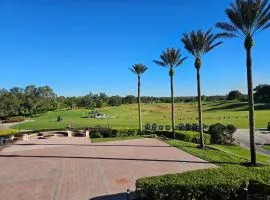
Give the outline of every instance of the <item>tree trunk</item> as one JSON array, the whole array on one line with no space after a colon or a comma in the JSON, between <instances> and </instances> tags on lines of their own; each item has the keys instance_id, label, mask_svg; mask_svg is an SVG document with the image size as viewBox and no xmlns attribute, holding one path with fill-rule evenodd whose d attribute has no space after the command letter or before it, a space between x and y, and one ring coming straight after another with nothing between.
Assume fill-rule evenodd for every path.
<instances>
[{"instance_id":1,"label":"tree trunk","mask_svg":"<svg viewBox=\"0 0 270 200\"><path fill-rule=\"evenodd\" d=\"M138 108L139 122L140 136L142 135L142 123L141 110L141 106L140 91L141 81L140 80L140 76L138 76Z\"/></svg>"},{"instance_id":2,"label":"tree trunk","mask_svg":"<svg viewBox=\"0 0 270 200\"><path fill-rule=\"evenodd\" d=\"M251 163L252 165L256 165L256 153L254 136L255 132L255 128L254 111L254 103L253 90L252 71L252 64L251 51L251 47L247 48L246 47L247 58L246 62L247 68L247 75L248 91L248 95L249 113L249 124L250 142L250 149Z\"/></svg>"},{"instance_id":3,"label":"tree trunk","mask_svg":"<svg viewBox=\"0 0 270 200\"><path fill-rule=\"evenodd\" d=\"M173 73L170 73L171 90L171 113L172 125L173 139L175 139L175 123L174 108L174 88L173 77Z\"/></svg>"},{"instance_id":4,"label":"tree trunk","mask_svg":"<svg viewBox=\"0 0 270 200\"><path fill-rule=\"evenodd\" d=\"M202 117L202 110L201 95L201 91L200 76L200 69L198 68L196 68L197 72L197 84L198 100L198 113L199 121L200 137L200 148L204 148L204 143L203 132Z\"/></svg>"}]
</instances>

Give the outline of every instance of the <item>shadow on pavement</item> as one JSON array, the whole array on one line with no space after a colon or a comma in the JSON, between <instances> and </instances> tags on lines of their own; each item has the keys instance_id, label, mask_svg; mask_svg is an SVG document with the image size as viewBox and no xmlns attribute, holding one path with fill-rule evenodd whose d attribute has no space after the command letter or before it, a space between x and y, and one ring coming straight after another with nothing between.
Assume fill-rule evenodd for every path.
<instances>
[{"instance_id":1,"label":"shadow on pavement","mask_svg":"<svg viewBox=\"0 0 270 200\"><path fill-rule=\"evenodd\" d=\"M155 162L159 162L178 163L184 163L203 164L226 164L239 165L239 163L229 162L216 162L198 161L180 160L175 159L173 160L160 159L134 158L126 158L108 157L95 157L89 156L91 157L70 156L61 156L45 155L41 156L33 155L16 155L12 154L10 155L0 155L0 159L1 157L4 158L58 158L77 159L83 159L102 160L110 160L129 161L136 161Z\"/></svg>"}]
</instances>

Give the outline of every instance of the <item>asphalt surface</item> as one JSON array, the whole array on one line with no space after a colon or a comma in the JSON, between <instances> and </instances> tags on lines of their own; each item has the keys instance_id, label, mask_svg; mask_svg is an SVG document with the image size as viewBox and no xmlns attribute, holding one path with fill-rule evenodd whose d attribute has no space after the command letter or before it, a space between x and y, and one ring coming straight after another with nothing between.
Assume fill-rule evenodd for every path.
<instances>
[{"instance_id":1,"label":"asphalt surface","mask_svg":"<svg viewBox=\"0 0 270 200\"><path fill-rule=\"evenodd\" d=\"M255 133L255 137L256 151L265 155L266 155L270 156L270 150L267 150L261 147L261 145L266 144L270 144L270 131L261 130L257 130ZM250 146L250 142L249 131L248 129L238 129L234 134L234 139L238 142L240 146L247 148L251 147Z\"/></svg>"}]
</instances>

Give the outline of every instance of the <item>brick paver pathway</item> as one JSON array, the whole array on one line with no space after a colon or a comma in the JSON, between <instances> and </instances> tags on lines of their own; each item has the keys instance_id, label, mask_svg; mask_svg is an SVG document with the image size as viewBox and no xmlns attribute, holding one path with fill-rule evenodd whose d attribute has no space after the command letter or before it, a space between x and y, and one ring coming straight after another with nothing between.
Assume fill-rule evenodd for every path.
<instances>
[{"instance_id":1,"label":"brick paver pathway","mask_svg":"<svg viewBox=\"0 0 270 200\"><path fill-rule=\"evenodd\" d=\"M92 144L85 138L52 137L48 139L39 139L33 138L26 142L20 142L16 144L2 149L0 153L0 199L7 200L88 200L92 198L111 194L115 194L125 192L128 188L135 190L135 180L142 177L189 171L215 166L155 139L143 139Z\"/></svg>"}]
</instances>

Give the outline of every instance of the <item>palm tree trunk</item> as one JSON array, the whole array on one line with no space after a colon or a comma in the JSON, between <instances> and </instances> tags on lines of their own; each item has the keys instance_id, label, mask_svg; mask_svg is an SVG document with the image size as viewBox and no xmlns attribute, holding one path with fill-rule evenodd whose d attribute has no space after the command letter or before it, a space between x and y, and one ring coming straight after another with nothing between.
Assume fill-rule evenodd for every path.
<instances>
[{"instance_id":1,"label":"palm tree trunk","mask_svg":"<svg viewBox=\"0 0 270 200\"><path fill-rule=\"evenodd\" d=\"M174 88L173 77L173 73L170 74L171 90L171 111L172 125L173 139L175 139L175 123L174 108Z\"/></svg>"},{"instance_id":2,"label":"palm tree trunk","mask_svg":"<svg viewBox=\"0 0 270 200\"><path fill-rule=\"evenodd\" d=\"M197 84L198 100L198 111L199 121L200 137L200 148L204 148L204 143L203 132L202 117L202 110L201 95L201 91L200 76L200 69L198 68L196 68L197 72Z\"/></svg>"},{"instance_id":3,"label":"palm tree trunk","mask_svg":"<svg viewBox=\"0 0 270 200\"><path fill-rule=\"evenodd\" d=\"M142 123L141 110L141 106L140 91L141 81L140 80L140 76L138 76L138 108L139 122L140 136L142 135Z\"/></svg>"},{"instance_id":4,"label":"palm tree trunk","mask_svg":"<svg viewBox=\"0 0 270 200\"><path fill-rule=\"evenodd\" d=\"M251 163L252 165L256 165L256 153L254 136L255 132L255 128L254 111L254 103L253 90L252 71L252 65L251 50L251 46L250 48L246 48L247 58L246 62L247 68L247 76L248 90L248 94L249 112L249 124L250 142L250 149Z\"/></svg>"}]
</instances>

